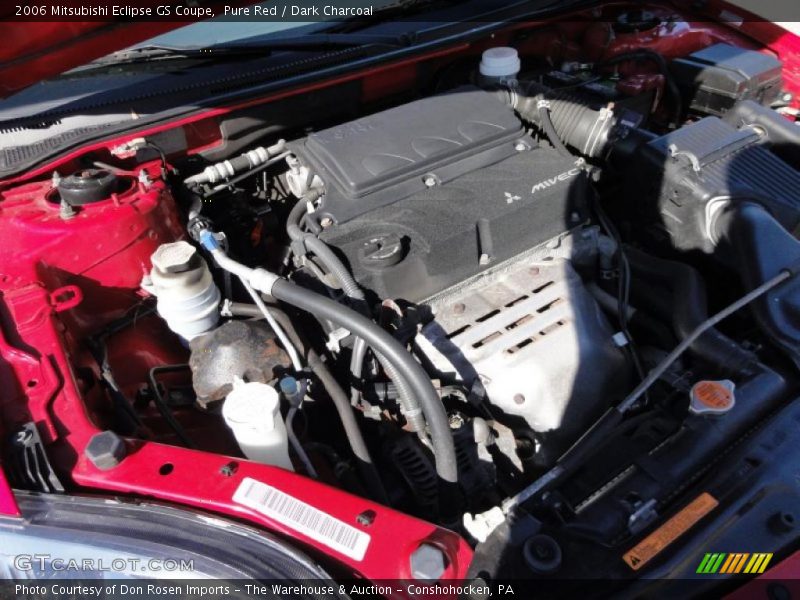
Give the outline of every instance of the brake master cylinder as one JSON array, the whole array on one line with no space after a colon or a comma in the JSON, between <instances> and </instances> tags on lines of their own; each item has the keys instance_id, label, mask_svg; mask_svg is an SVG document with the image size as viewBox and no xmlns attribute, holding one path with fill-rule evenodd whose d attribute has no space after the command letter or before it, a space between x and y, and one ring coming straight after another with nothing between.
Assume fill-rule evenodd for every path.
<instances>
[{"instance_id":1,"label":"brake master cylinder","mask_svg":"<svg viewBox=\"0 0 800 600\"><path fill-rule=\"evenodd\" d=\"M205 261L199 254L196 248L186 241L163 244L150 256L153 267L149 277L149 281L143 282L143 288L157 297L157 312L167 323L171 330L185 339L190 340L215 328L219 318L220 291L215 284Z\"/></svg>"}]
</instances>

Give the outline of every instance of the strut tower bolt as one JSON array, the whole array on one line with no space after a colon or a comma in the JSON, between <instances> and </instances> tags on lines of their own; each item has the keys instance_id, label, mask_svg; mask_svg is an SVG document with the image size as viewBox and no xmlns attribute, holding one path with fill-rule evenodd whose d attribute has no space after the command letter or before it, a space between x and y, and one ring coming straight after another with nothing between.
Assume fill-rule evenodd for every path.
<instances>
[{"instance_id":1,"label":"strut tower bolt","mask_svg":"<svg viewBox=\"0 0 800 600\"><path fill-rule=\"evenodd\" d=\"M66 200L62 199L59 206L59 217L63 220L67 220L72 218L76 216L77 212Z\"/></svg>"}]
</instances>

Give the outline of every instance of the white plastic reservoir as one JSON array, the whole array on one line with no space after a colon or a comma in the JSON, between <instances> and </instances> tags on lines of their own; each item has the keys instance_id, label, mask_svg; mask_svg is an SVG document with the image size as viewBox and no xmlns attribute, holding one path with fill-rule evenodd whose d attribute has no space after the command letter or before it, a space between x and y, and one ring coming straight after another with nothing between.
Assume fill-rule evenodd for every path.
<instances>
[{"instance_id":1,"label":"white plastic reservoir","mask_svg":"<svg viewBox=\"0 0 800 600\"><path fill-rule=\"evenodd\" d=\"M280 411L280 398L278 392L267 384L255 382L247 382L237 379L232 390L223 402L222 414L226 423L231 429L244 455L251 460L284 468L288 470L294 470L288 454L288 436Z\"/></svg>"}]
</instances>

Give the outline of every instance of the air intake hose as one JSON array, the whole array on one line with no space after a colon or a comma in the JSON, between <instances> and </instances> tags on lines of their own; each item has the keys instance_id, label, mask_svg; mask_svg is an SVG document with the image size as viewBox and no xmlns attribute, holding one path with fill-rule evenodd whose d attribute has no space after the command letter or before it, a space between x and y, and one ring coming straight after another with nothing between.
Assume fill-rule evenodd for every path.
<instances>
[{"instance_id":1,"label":"air intake hose","mask_svg":"<svg viewBox=\"0 0 800 600\"><path fill-rule=\"evenodd\" d=\"M512 107L523 119L536 125L547 132L549 128L548 117L558 138L549 140L558 148L559 141L573 148L586 157L595 158L604 155L612 138L612 133L618 120L612 108L593 109L584 99L567 91L553 91L534 83L527 83L519 90L501 90L497 92L501 99Z\"/></svg>"}]
</instances>

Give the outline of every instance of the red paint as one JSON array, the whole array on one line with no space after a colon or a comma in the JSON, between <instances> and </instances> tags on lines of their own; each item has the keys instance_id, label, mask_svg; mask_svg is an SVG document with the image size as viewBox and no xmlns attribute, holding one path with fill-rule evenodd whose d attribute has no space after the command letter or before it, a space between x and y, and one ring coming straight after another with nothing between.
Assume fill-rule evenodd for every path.
<instances>
[{"instance_id":1,"label":"red paint","mask_svg":"<svg viewBox=\"0 0 800 600\"><path fill-rule=\"evenodd\" d=\"M21 515L15 498L6 478L4 473L0 470L0 515L6 516L17 517Z\"/></svg>"},{"instance_id":2,"label":"red paint","mask_svg":"<svg viewBox=\"0 0 800 600\"><path fill-rule=\"evenodd\" d=\"M167 22L109 23L95 22L23 22L7 20L0 22L0 39L5 40L0 47L0 98L6 97L30 85L83 64L121 48L127 47L180 26L185 23Z\"/></svg>"},{"instance_id":3,"label":"red paint","mask_svg":"<svg viewBox=\"0 0 800 600\"><path fill-rule=\"evenodd\" d=\"M152 443L131 442L131 455L112 471L100 471L84 458L80 458L73 471L76 482L86 486L153 497L241 518L294 538L335 558L356 573L371 579L410 578L409 556L421 542L429 542L438 545L447 553L451 563L444 578L464 578L472 553L466 543L456 534L374 503L281 469L237 459L238 468L233 477L224 477L218 470L232 460L228 457ZM362 530L372 537L364 561L356 561L338 553L268 517L232 502L231 498L243 477L250 477L269 484ZM359 526L355 518L365 510L375 511L376 517L371 526ZM173 466L168 475L162 475L159 471L165 463Z\"/></svg>"},{"instance_id":4,"label":"red paint","mask_svg":"<svg viewBox=\"0 0 800 600\"><path fill-rule=\"evenodd\" d=\"M83 458L83 451L107 411L107 401L97 385L82 394L76 367L96 368L80 344L85 335L133 305L142 274L150 269L149 256L158 244L182 237L175 204L162 181L156 180L147 188L137 184L117 198L85 207L76 218L66 221L59 218L57 205L48 201L49 182L29 184L4 192L0 204L0 224L8 234L0 248L0 301L10 317L0 335L0 410L6 431L33 419L60 472L69 474L74 486L156 498L240 518L299 539L313 551L330 554L327 547L287 529L284 525L231 502L236 485L245 475L264 481L353 525L359 512L374 510L375 522L367 528L373 539L363 562L341 556L333 557L359 576L375 579L409 576L409 554L423 541L439 544L451 559L446 577L464 577L472 552L460 536L425 522L277 468L243 461L234 477L227 478L218 473L221 466L235 459L221 455L130 439L130 454L118 468L103 473ZM119 372L120 385L130 398L153 365L186 361L186 354L158 320L147 319L109 340L109 359ZM169 475L161 475L158 469L167 462L174 467ZM59 289L64 298L49 291Z\"/></svg>"},{"instance_id":5,"label":"red paint","mask_svg":"<svg viewBox=\"0 0 800 600\"><path fill-rule=\"evenodd\" d=\"M32 183L0 192L0 215L3 225L3 242L0 246L0 272L7 279L26 284L41 283L49 290L61 289L61 296L73 285L78 292L69 301L73 309L66 312L65 319L75 335L94 330L124 313L136 300L142 277L150 269L149 256L162 243L183 236L183 230L170 193L166 185L157 179L149 186L142 185L135 178L121 177L122 191L108 200L85 206L70 220L60 218L57 195L50 181ZM58 294L49 299L60 310L65 310L65 303L58 304Z\"/></svg>"}]
</instances>

